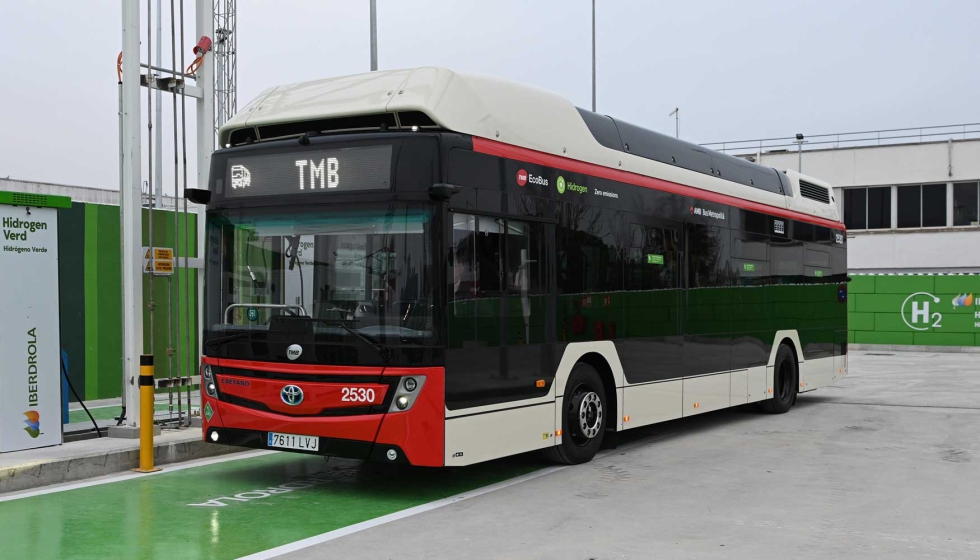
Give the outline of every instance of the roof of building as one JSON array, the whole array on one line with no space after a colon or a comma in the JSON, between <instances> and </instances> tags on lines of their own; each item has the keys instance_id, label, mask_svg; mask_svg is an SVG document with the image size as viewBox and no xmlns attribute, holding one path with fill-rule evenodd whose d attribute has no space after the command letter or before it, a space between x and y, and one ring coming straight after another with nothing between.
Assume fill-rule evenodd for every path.
<instances>
[{"instance_id":1,"label":"roof of building","mask_svg":"<svg viewBox=\"0 0 980 560\"><path fill-rule=\"evenodd\" d=\"M73 202L119 206L119 190L105 189L34 181L10 178L0 178L0 191L4 191L61 196L68 196ZM176 200L171 196L163 196L162 209L172 210ZM197 205L188 204L188 213L196 213ZM148 198L144 194L143 206L148 205Z\"/></svg>"}]
</instances>

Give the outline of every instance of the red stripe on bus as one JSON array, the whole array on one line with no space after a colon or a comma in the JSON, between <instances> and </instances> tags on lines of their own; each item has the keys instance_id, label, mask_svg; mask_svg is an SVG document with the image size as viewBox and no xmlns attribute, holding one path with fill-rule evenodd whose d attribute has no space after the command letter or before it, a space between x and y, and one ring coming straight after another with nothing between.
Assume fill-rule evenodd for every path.
<instances>
[{"instance_id":1,"label":"red stripe on bus","mask_svg":"<svg viewBox=\"0 0 980 560\"><path fill-rule=\"evenodd\" d=\"M827 219L773 206L660 179L555 155L474 136L472 139L475 152L561 169L661 191L737 207L743 209L800 221L840 230L846 230L842 223Z\"/></svg>"},{"instance_id":2,"label":"red stripe on bus","mask_svg":"<svg viewBox=\"0 0 980 560\"><path fill-rule=\"evenodd\" d=\"M220 358L202 357L202 363L204 364L230 368L282 373L305 374L350 375L379 376L384 368L380 367L323 365L309 364L294 364L278 362L266 362Z\"/></svg>"}]
</instances>

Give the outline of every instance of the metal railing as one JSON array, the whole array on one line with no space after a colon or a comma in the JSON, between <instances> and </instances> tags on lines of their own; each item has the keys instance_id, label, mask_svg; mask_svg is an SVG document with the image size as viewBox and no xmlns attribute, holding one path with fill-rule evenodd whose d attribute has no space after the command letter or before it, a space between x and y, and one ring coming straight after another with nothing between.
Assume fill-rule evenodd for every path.
<instances>
[{"instance_id":1,"label":"metal railing","mask_svg":"<svg viewBox=\"0 0 980 560\"><path fill-rule=\"evenodd\" d=\"M840 133L809 135L805 136L805 146L802 150L847 148L866 146L906 144L952 140L980 139L980 123L964 124ZM797 137L786 137L706 143L701 145L724 153L735 152L745 155L760 152L787 151L797 151L799 147Z\"/></svg>"}]
</instances>

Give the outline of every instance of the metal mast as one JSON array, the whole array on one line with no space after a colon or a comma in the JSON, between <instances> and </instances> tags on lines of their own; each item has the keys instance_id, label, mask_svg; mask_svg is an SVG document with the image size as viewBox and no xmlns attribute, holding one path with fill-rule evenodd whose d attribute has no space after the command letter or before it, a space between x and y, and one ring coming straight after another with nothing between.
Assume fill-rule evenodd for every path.
<instances>
[{"instance_id":1,"label":"metal mast","mask_svg":"<svg viewBox=\"0 0 980 560\"><path fill-rule=\"evenodd\" d=\"M237 29L236 0L214 0L213 15L214 41L214 134L216 139L219 128L226 122L232 118L237 111ZM213 150L213 144L199 149Z\"/></svg>"}]
</instances>

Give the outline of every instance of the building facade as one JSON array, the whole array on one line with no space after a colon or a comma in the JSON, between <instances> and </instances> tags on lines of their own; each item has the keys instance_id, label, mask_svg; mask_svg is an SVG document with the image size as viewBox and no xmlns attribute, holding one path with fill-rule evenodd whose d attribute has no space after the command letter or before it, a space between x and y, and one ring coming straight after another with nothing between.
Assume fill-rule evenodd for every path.
<instances>
[{"instance_id":1,"label":"building facade","mask_svg":"<svg viewBox=\"0 0 980 560\"><path fill-rule=\"evenodd\" d=\"M856 345L884 345L907 348L973 350L980 347L980 252L974 250L980 242L980 125L961 125L954 127L861 133L860 140L853 135L824 135L813 138L790 138L709 145L777 169L794 169L833 184L834 198L847 225L849 285L849 341Z\"/></svg>"}]
</instances>

